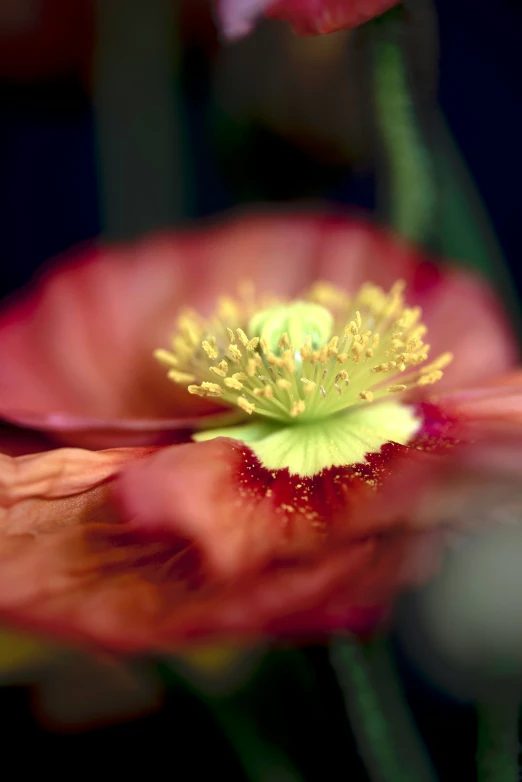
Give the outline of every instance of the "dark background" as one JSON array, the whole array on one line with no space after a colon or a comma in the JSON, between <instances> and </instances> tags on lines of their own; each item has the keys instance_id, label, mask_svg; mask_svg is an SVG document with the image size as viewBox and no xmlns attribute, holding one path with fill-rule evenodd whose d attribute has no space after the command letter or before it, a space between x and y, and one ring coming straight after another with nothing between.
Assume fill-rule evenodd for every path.
<instances>
[{"instance_id":1,"label":"dark background","mask_svg":"<svg viewBox=\"0 0 522 782\"><path fill-rule=\"evenodd\" d=\"M0 290L4 296L25 283L45 260L101 233L102 228L92 102L84 74L72 67L65 71L23 80L4 73L0 83ZM522 82L519 69L522 7L518 0L500 0L481 4L473 0L437 0L440 39L439 102L491 218L514 282L519 286L522 251L522 157L519 144L522 137ZM173 685L163 710L142 720L70 736L45 731L31 715L29 689L7 686L0 691L0 717L3 726L4 764L16 763L17 773L37 771L60 777L83 770L86 775L108 775L145 771L150 778L166 774L172 779L199 778L220 772L230 779L242 778L240 765L219 731L210 710L180 686ZM208 115L212 71L217 43L206 25L204 35L188 34L181 62L181 95L194 163L192 218L202 217L245 200L269 199L278 202L307 194L372 210L376 199L372 166L355 166L349 161L314 160L314 154L271 129L251 123L234 138L210 140L203 123ZM275 738L306 773L305 779L365 779L343 716L343 707L322 648L310 648L297 660L291 651L277 653L252 686L251 696L267 739ZM475 716L472 708L436 693L414 673L396 646L395 652L410 702L443 780L474 780ZM256 183L252 190L245 189L244 166Z\"/></svg>"}]
</instances>

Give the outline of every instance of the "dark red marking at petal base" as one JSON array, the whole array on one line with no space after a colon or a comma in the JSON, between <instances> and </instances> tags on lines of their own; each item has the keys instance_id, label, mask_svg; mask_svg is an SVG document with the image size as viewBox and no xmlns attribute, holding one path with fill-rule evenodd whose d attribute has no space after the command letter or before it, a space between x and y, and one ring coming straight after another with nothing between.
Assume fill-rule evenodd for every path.
<instances>
[{"instance_id":1,"label":"dark red marking at petal base","mask_svg":"<svg viewBox=\"0 0 522 782\"><path fill-rule=\"evenodd\" d=\"M364 463L329 468L312 477L304 477L290 474L288 469L267 470L246 445L238 445L237 463L231 480L246 506L255 506L263 513L273 514L281 519L281 524L288 538L307 538L311 532L330 534L337 528L344 536L350 527L355 535L364 534L369 515L362 511L374 499L385 482L390 482L413 460L423 458L419 452L442 454L458 442L458 422L435 405L421 402L417 408L423 417L423 425L418 435L406 446L391 442L384 444L379 452L368 454Z\"/></svg>"},{"instance_id":2,"label":"dark red marking at petal base","mask_svg":"<svg viewBox=\"0 0 522 782\"><path fill-rule=\"evenodd\" d=\"M459 419L455 416L450 414L437 405L427 402L421 402L416 407L416 411L423 419L422 427L411 443L407 447L433 452L442 452L460 442L462 432Z\"/></svg>"}]
</instances>

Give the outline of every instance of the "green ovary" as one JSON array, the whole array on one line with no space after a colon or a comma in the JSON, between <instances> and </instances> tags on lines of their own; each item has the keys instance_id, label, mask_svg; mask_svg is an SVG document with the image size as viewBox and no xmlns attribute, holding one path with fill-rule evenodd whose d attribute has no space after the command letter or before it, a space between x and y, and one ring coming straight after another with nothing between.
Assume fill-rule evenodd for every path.
<instances>
[{"instance_id":1,"label":"green ovary","mask_svg":"<svg viewBox=\"0 0 522 782\"><path fill-rule=\"evenodd\" d=\"M328 468L366 462L366 454L378 452L383 445L390 441L404 445L411 441L422 425L422 419L415 415L414 407L394 401L385 401L379 404L355 406L340 414L317 421L304 422L285 425L257 420L238 426L201 432L192 436L199 442L220 437L228 437L243 442L249 446L264 467L270 470L288 469L291 474L310 477Z\"/></svg>"},{"instance_id":2,"label":"green ovary","mask_svg":"<svg viewBox=\"0 0 522 782\"><path fill-rule=\"evenodd\" d=\"M310 336L312 346L318 347L332 336L333 322L332 314L321 305L311 302L295 301L284 305L278 305L261 311L252 317L248 325L248 330L250 334L264 339L271 350L276 352L282 335L287 333L290 344L298 348L303 344L307 336Z\"/></svg>"}]
</instances>

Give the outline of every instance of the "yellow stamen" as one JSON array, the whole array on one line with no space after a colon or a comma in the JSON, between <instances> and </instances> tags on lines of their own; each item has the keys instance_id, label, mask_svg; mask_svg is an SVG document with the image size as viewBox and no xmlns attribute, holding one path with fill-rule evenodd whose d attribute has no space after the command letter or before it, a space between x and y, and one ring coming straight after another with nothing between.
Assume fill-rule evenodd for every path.
<instances>
[{"instance_id":1,"label":"yellow stamen","mask_svg":"<svg viewBox=\"0 0 522 782\"><path fill-rule=\"evenodd\" d=\"M223 396L223 390L219 384L203 381L200 386L194 385L188 386L188 391L189 393L201 396L218 397Z\"/></svg>"},{"instance_id":2,"label":"yellow stamen","mask_svg":"<svg viewBox=\"0 0 522 782\"><path fill-rule=\"evenodd\" d=\"M288 423L297 418L302 422L329 417L352 406L373 404L391 394L397 395L419 386L427 386L438 381L453 357L447 352L427 363L429 347L424 341L428 329L420 322L421 308L405 306L403 281L399 281L387 292L370 283L363 285L351 298L343 291L327 283L317 283L309 293L294 301L278 302L273 298L257 299L252 287L245 287L242 299L222 298L214 315L207 320L192 312L183 312L179 319L171 350L159 349L153 354L168 370L168 377L176 383L187 385L189 393L219 399L223 403L237 406L246 413Z\"/></svg>"},{"instance_id":3,"label":"yellow stamen","mask_svg":"<svg viewBox=\"0 0 522 782\"><path fill-rule=\"evenodd\" d=\"M301 414L305 412L305 402L301 399L293 402L290 408L290 417L296 417Z\"/></svg>"},{"instance_id":4,"label":"yellow stamen","mask_svg":"<svg viewBox=\"0 0 522 782\"><path fill-rule=\"evenodd\" d=\"M256 409L254 404L249 402L244 397L240 396L237 399L237 405L248 414L251 415Z\"/></svg>"},{"instance_id":5,"label":"yellow stamen","mask_svg":"<svg viewBox=\"0 0 522 782\"><path fill-rule=\"evenodd\" d=\"M168 378L179 384L193 383L196 379L195 375L171 369L168 373Z\"/></svg>"}]
</instances>

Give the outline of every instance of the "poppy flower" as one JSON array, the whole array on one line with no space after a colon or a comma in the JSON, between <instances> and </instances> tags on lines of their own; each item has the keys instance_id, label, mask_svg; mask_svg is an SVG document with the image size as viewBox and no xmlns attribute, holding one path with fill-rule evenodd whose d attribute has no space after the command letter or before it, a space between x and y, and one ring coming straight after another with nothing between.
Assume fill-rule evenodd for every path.
<instances>
[{"instance_id":1,"label":"poppy flower","mask_svg":"<svg viewBox=\"0 0 522 782\"><path fill-rule=\"evenodd\" d=\"M342 628L363 634L385 619L399 590L430 577L450 531L468 526L479 512L491 524L505 496L519 487L522 378L513 368L517 352L502 310L487 284L467 271L430 262L390 234L344 218L320 215L265 216L232 218L219 226L89 251L54 267L0 312L0 414L5 422L0 465L0 618L8 623L81 643L134 653L176 647L199 641L282 636L314 637Z\"/></svg>"},{"instance_id":2,"label":"poppy flower","mask_svg":"<svg viewBox=\"0 0 522 782\"><path fill-rule=\"evenodd\" d=\"M250 32L258 18L264 15L290 23L296 32L301 35L314 35L330 33L343 29L351 29L382 13L397 4L398 0L218 0L218 16L221 28L228 38L240 38Z\"/></svg>"}]
</instances>

